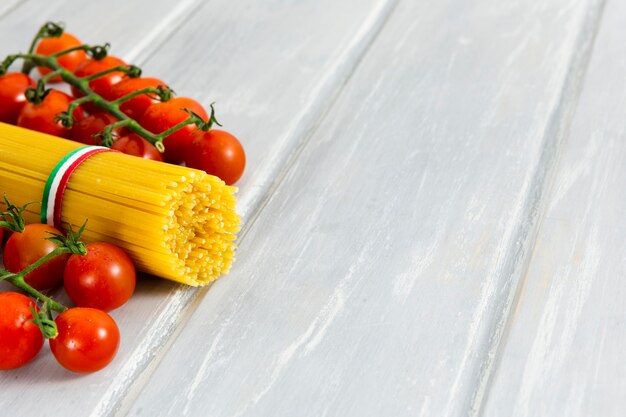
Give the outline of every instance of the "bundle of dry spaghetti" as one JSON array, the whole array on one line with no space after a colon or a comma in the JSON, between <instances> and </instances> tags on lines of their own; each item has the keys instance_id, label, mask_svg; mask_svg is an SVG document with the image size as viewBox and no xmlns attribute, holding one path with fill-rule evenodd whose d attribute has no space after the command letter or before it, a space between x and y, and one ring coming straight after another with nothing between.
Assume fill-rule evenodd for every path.
<instances>
[{"instance_id":1,"label":"bundle of dry spaghetti","mask_svg":"<svg viewBox=\"0 0 626 417\"><path fill-rule=\"evenodd\" d=\"M239 217L235 211L235 188L226 185L218 178L197 170L143 159L116 152L100 152L85 159L70 176L65 187L58 218L66 231L69 224L76 230L88 219L83 241L105 241L118 245L128 252L139 270L161 277L194 286L207 284L228 271L233 260L236 234L239 229ZM4 192L13 204L20 206L28 202L40 202L52 172L62 159L82 146L78 143L0 123L0 194ZM39 222L41 215L39 203L28 206L25 216L27 222ZM4 204L0 202L0 209L4 210Z\"/></svg>"}]
</instances>

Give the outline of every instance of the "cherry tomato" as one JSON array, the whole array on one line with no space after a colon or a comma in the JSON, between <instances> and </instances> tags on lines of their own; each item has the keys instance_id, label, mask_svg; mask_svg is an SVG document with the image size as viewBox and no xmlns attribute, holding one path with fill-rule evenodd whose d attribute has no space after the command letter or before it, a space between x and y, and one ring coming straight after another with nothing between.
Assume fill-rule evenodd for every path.
<instances>
[{"instance_id":1,"label":"cherry tomato","mask_svg":"<svg viewBox=\"0 0 626 417\"><path fill-rule=\"evenodd\" d=\"M234 136L227 132L220 130L213 129L206 132L198 132L189 146L186 151L185 164L189 167L203 170L212 175L217 176L230 185L235 183L241 176L245 167L245 154L242 145Z\"/></svg>"},{"instance_id":2,"label":"cherry tomato","mask_svg":"<svg viewBox=\"0 0 626 417\"><path fill-rule=\"evenodd\" d=\"M55 37L45 38L40 41L37 46L35 52L42 55L49 56L64 50L81 45L81 41L69 33L64 33L59 37ZM80 64L87 59L86 53L82 50L77 50L61 56L57 58L57 60L61 66L73 72L77 67ZM42 67L38 67L38 70L43 76L51 72L50 68ZM61 78L57 76L49 80L52 82L60 82Z\"/></svg>"},{"instance_id":3,"label":"cherry tomato","mask_svg":"<svg viewBox=\"0 0 626 417\"><path fill-rule=\"evenodd\" d=\"M31 78L24 74L19 72L14 72L0 76L0 122L16 124L21 109L26 103L25 90L29 87L34 87L36 84Z\"/></svg>"},{"instance_id":4,"label":"cherry tomato","mask_svg":"<svg viewBox=\"0 0 626 417\"><path fill-rule=\"evenodd\" d=\"M127 78L114 85L111 89L110 99L115 100L142 89L149 88L155 88L166 84L162 81L155 78L140 78ZM120 104L120 110L133 119L138 120L152 104L160 102L155 96L142 94Z\"/></svg>"},{"instance_id":5,"label":"cherry tomato","mask_svg":"<svg viewBox=\"0 0 626 417\"><path fill-rule=\"evenodd\" d=\"M17 122L18 126L61 137L68 138L70 135L70 130L63 127L60 121L55 121L56 115L62 112L67 111L70 103L74 98L58 90L51 90L46 96L41 103L37 104L31 103L26 103L20 112ZM82 120L84 116L80 105L73 113L74 121Z\"/></svg>"},{"instance_id":6,"label":"cherry tomato","mask_svg":"<svg viewBox=\"0 0 626 417\"><path fill-rule=\"evenodd\" d=\"M29 265L33 263L57 248L57 244L45 239L51 236L48 232L62 234L59 230L51 226L42 224L28 224L22 233L14 232L6 243L3 253L3 260L6 269L12 272L19 272ZM38 290L42 290L52 288L59 284L63 278L63 273L69 254L61 254L51 259L26 275L25 280L30 285Z\"/></svg>"},{"instance_id":7,"label":"cherry tomato","mask_svg":"<svg viewBox=\"0 0 626 417\"><path fill-rule=\"evenodd\" d=\"M73 73L78 77L86 77L115 67L128 65L122 60L113 56L107 56L100 60L89 59L82 62ZM111 100L111 89L113 85L121 81L126 73L119 71L115 71L93 80L89 82L90 88L97 94L108 100ZM91 103L85 103L85 109L90 112L95 112L99 110L96 106ZM71 90L73 95L78 98L84 95L80 90L72 86Z\"/></svg>"},{"instance_id":8,"label":"cherry tomato","mask_svg":"<svg viewBox=\"0 0 626 417\"><path fill-rule=\"evenodd\" d=\"M92 145L96 144L96 139L92 136L101 132L109 125L118 121L116 117L104 112L98 112L92 114L77 122L74 125L70 131L69 138L75 141L88 145ZM120 137L128 133L125 128L116 128L112 130L114 136Z\"/></svg>"},{"instance_id":9,"label":"cherry tomato","mask_svg":"<svg viewBox=\"0 0 626 417\"><path fill-rule=\"evenodd\" d=\"M119 330L114 320L105 312L97 309L76 307L67 310L60 314L55 320L58 330L58 337L48 340L52 352L59 363L69 371L84 373L98 371L110 363L116 355L119 345L120 335Z\"/></svg>"},{"instance_id":10,"label":"cherry tomato","mask_svg":"<svg viewBox=\"0 0 626 417\"><path fill-rule=\"evenodd\" d=\"M122 249L109 243L100 242L87 245L87 255L72 255L67 262L64 274L64 286L67 294L76 305L83 307L89 307L109 311L126 303L133 293L136 285L136 271L131 259Z\"/></svg>"},{"instance_id":11,"label":"cherry tomato","mask_svg":"<svg viewBox=\"0 0 626 417\"><path fill-rule=\"evenodd\" d=\"M145 128L153 133L160 133L187 119L190 115L181 109L188 108L206 120L209 117L203 107L196 101L192 99L183 97L178 97L165 102L153 104L148 108L140 119L140 124ZM183 161L185 157L185 150L193 140L193 136L198 127L192 124L186 126L166 137L163 142L165 147L164 158L165 162L178 163Z\"/></svg>"},{"instance_id":12,"label":"cherry tomato","mask_svg":"<svg viewBox=\"0 0 626 417\"><path fill-rule=\"evenodd\" d=\"M32 321L33 317L29 307L36 307L32 300L21 294L14 292L4 292L0 294L0 370L14 369L22 366L29 362L36 356L43 346L43 337L40 329Z\"/></svg>"},{"instance_id":13,"label":"cherry tomato","mask_svg":"<svg viewBox=\"0 0 626 417\"><path fill-rule=\"evenodd\" d=\"M113 142L111 149L114 149L126 154L136 156L143 158L162 162L163 160L162 155L155 146L143 138L135 134L128 134L130 135L123 136Z\"/></svg>"}]
</instances>

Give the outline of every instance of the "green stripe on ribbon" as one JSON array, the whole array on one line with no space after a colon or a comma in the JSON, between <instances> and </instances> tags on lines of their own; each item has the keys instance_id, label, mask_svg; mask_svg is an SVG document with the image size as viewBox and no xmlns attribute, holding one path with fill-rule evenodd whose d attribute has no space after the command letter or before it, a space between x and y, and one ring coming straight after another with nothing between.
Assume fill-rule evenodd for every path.
<instances>
[{"instance_id":1,"label":"green stripe on ribbon","mask_svg":"<svg viewBox=\"0 0 626 417\"><path fill-rule=\"evenodd\" d=\"M55 166L52 170L46 182L44 189L41 207L40 215L40 219L42 224L47 224L47 212L48 206L50 199L50 192L55 179L60 175L62 176L64 171L60 172L65 163L74 155L79 152L86 148L90 148L92 146L83 146L70 152L63 157Z\"/></svg>"}]
</instances>

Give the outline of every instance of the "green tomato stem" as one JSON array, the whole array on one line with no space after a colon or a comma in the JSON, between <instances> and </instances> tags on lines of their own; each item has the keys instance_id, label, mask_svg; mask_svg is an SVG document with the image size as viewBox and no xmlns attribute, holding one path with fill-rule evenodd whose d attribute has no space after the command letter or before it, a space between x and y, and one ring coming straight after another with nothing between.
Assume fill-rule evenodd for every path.
<instances>
[{"instance_id":1,"label":"green tomato stem","mask_svg":"<svg viewBox=\"0 0 626 417\"><path fill-rule=\"evenodd\" d=\"M65 311L68 308L57 302L51 298L45 295L28 284L25 280L25 276L49 260L61 254L73 252L72 250L66 247L57 247L57 248L17 273L13 273L3 270L0 273L0 279L8 281L42 303L47 303L54 311L61 312Z\"/></svg>"},{"instance_id":2,"label":"green tomato stem","mask_svg":"<svg viewBox=\"0 0 626 417\"><path fill-rule=\"evenodd\" d=\"M42 84L46 84L47 83L53 78L61 75L61 69L57 69L49 73L42 77L40 81Z\"/></svg>"},{"instance_id":3,"label":"green tomato stem","mask_svg":"<svg viewBox=\"0 0 626 417\"><path fill-rule=\"evenodd\" d=\"M74 115L73 117L74 112L78 106L84 103L92 101L92 97L88 96L85 96L80 98L76 99L69 104L67 111L62 113L67 117L63 123L64 127L69 128L73 127L74 119Z\"/></svg>"},{"instance_id":4,"label":"green tomato stem","mask_svg":"<svg viewBox=\"0 0 626 417\"><path fill-rule=\"evenodd\" d=\"M119 105L136 97L144 94L158 97L160 99L159 93L160 93L159 89L152 87L147 87L133 92L116 100L109 102L113 105Z\"/></svg>"},{"instance_id":5,"label":"green tomato stem","mask_svg":"<svg viewBox=\"0 0 626 417\"><path fill-rule=\"evenodd\" d=\"M178 130L185 126L198 123L197 117L193 116L191 116L172 127L157 135L156 136L157 139L161 141L168 136Z\"/></svg>"},{"instance_id":6,"label":"green tomato stem","mask_svg":"<svg viewBox=\"0 0 626 417\"><path fill-rule=\"evenodd\" d=\"M31 313L33 317L32 323L33 321L41 331L45 339L52 339L58 337L58 328L52 317L49 304L44 303L42 309L43 311L39 312L33 307L31 305Z\"/></svg>"},{"instance_id":7,"label":"green tomato stem","mask_svg":"<svg viewBox=\"0 0 626 417\"><path fill-rule=\"evenodd\" d=\"M37 44L42 38L49 37L59 37L63 34L64 30L63 24L61 23L48 22L41 26L37 33L33 39L29 48L28 53L33 53Z\"/></svg>"},{"instance_id":8,"label":"green tomato stem","mask_svg":"<svg viewBox=\"0 0 626 417\"><path fill-rule=\"evenodd\" d=\"M132 77L140 77L141 71L137 66L119 66L85 77L80 78L58 64L57 57L76 50L84 50L91 54L96 52L100 55L106 56L108 45L97 47L85 45L67 49L50 56L46 56L32 53L34 46L25 54L18 54L7 57L5 61L7 68L15 59L19 58L24 60L23 72L28 73L35 66L47 67L52 70L54 75L50 74L50 78L54 76L60 76L62 80L84 93L84 98L75 101L79 103L68 108L73 111L78 104L90 101L97 107L117 118L121 122L112 125L116 127L124 126L134 133L145 139L156 147L160 152L164 151L163 139L178 130L189 124L195 124L204 130L208 130L214 120L213 113L209 122L205 122L201 117L189 111L190 116L185 120L159 134L155 134L145 129L137 122L129 117L120 110L119 105L124 102L141 94L150 93L157 94L163 102L172 94L171 90L157 89L151 88L137 91L114 101L108 101L93 91L89 85L90 81L116 71L121 71ZM105 145L111 146L110 133L114 127L110 127L104 134L105 138ZM34 40L33 45L42 37L47 36L48 32L44 32L44 26ZM69 128L72 124L72 112L70 111L66 119L65 126Z\"/></svg>"},{"instance_id":9,"label":"green tomato stem","mask_svg":"<svg viewBox=\"0 0 626 417\"><path fill-rule=\"evenodd\" d=\"M113 143L113 138L112 131L115 129L125 127L130 124L130 120L122 120L113 123L105 127L104 131L94 136L100 138L100 145L108 147L111 147Z\"/></svg>"},{"instance_id":10,"label":"green tomato stem","mask_svg":"<svg viewBox=\"0 0 626 417\"><path fill-rule=\"evenodd\" d=\"M123 72L127 74L128 72L132 71L131 67L127 66L117 66L108 69L88 76L82 77L80 78L81 80L90 81L101 77L108 74L115 72Z\"/></svg>"},{"instance_id":11,"label":"green tomato stem","mask_svg":"<svg viewBox=\"0 0 626 417\"><path fill-rule=\"evenodd\" d=\"M32 61L36 66L44 66L59 72L59 76L66 82L75 87L80 91L97 107L107 112L122 121L126 121L125 126L157 147L162 147L161 138L145 129L137 122L127 116L119 109L119 105L112 103L96 93L89 87L89 79L76 77L73 73L60 66L55 58L36 54L16 54L16 58ZM172 129L168 129L169 135ZM130 67L121 67L127 69Z\"/></svg>"},{"instance_id":12,"label":"green tomato stem","mask_svg":"<svg viewBox=\"0 0 626 417\"><path fill-rule=\"evenodd\" d=\"M53 310L60 313L68 309L67 307L51 298L45 295L39 291L35 289L25 282L22 272L16 274L12 274L4 279L14 285L42 303L46 303Z\"/></svg>"},{"instance_id":13,"label":"green tomato stem","mask_svg":"<svg viewBox=\"0 0 626 417\"><path fill-rule=\"evenodd\" d=\"M49 260L61 254L67 253L71 253L71 249L64 247L58 247L52 251L31 264L18 273L18 275L25 276Z\"/></svg>"},{"instance_id":14,"label":"green tomato stem","mask_svg":"<svg viewBox=\"0 0 626 417\"><path fill-rule=\"evenodd\" d=\"M88 45L81 45L73 47L72 47L58 52L49 56L49 58L57 58L63 55L64 55L77 51L81 50L86 51L90 51L92 47Z\"/></svg>"}]
</instances>

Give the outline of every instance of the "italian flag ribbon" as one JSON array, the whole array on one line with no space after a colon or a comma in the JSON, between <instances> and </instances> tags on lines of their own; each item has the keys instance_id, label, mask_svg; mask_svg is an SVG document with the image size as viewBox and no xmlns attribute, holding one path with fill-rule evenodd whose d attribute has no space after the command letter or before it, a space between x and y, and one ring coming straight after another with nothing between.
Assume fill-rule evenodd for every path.
<instances>
[{"instance_id":1,"label":"italian flag ribbon","mask_svg":"<svg viewBox=\"0 0 626 417\"><path fill-rule=\"evenodd\" d=\"M71 175L85 160L95 154L112 150L106 147L96 146L85 146L76 149L70 152L57 163L51 172L45 185L40 213L41 223L53 226L61 231L61 214L63 197Z\"/></svg>"}]
</instances>

